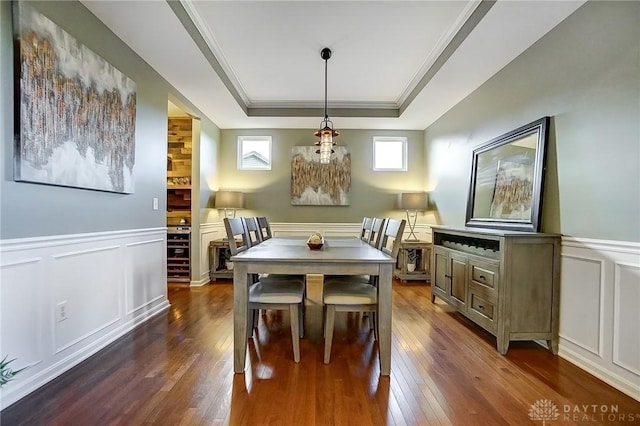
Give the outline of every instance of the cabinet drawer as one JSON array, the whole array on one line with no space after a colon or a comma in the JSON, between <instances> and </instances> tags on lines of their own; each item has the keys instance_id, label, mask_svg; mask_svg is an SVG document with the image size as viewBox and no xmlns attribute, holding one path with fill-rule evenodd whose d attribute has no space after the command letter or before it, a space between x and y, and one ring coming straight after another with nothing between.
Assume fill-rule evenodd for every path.
<instances>
[{"instance_id":1,"label":"cabinet drawer","mask_svg":"<svg viewBox=\"0 0 640 426\"><path fill-rule=\"evenodd\" d=\"M497 309L495 303L480 292L475 292L470 289L469 296L469 301L467 313L469 317L473 319L478 324L490 332L495 333L497 329L496 322Z\"/></svg>"},{"instance_id":2,"label":"cabinet drawer","mask_svg":"<svg viewBox=\"0 0 640 426\"><path fill-rule=\"evenodd\" d=\"M474 260L470 260L470 266L471 272L470 276L472 281L483 286L493 289L497 289L498 271L499 269L497 265L494 265L487 263Z\"/></svg>"}]
</instances>

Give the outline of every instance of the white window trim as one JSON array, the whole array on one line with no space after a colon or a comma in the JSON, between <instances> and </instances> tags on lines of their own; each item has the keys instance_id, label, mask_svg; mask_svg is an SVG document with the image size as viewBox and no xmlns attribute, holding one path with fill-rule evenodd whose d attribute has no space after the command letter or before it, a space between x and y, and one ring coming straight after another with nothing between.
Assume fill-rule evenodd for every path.
<instances>
[{"instance_id":1,"label":"white window trim","mask_svg":"<svg viewBox=\"0 0 640 426\"><path fill-rule=\"evenodd\" d=\"M372 167L374 171L408 171L408 141L407 137L385 136L373 136L373 144ZM402 167L398 168L375 168L376 150L376 142L402 142Z\"/></svg>"},{"instance_id":2,"label":"white window trim","mask_svg":"<svg viewBox=\"0 0 640 426\"><path fill-rule=\"evenodd\" d=\"M237 143L237 170L272 170L272 136L238 136ZM242 150L243 142L248 141L264 141L264 140L268 141L269 149L269 164L266 166L259 166L249 167L243 166Z\"/></svg>"}]
</instances>

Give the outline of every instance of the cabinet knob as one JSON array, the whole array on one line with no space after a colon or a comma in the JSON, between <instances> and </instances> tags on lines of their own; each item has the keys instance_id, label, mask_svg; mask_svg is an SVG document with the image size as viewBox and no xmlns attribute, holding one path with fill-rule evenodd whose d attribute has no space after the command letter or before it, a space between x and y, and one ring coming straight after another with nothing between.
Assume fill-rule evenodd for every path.
<instances>
[{"instance_id":1,"label":"cabinet knob","mask_svg":"<svg viewBox=\"0 0 640 426\"><path fill-rule=\"evenodd\" d=\"M483 280L486 280L486 277L484 275L480 275L479 278Z\"/></svg>"},{"instance_id":2,"label":"cabinet knob","mask_svg":"<svg viewBox=\"0 0 640 426\"><path fill-rule=\"evenodd\" d=\"M446 277L444 278L451 279L451 275L445 274L444 276Z\"/></svg>"},{"instance_id":3,"label":"cabinet knob","mask_svg":"<svg viewBox=\"0 0 640 426\"><path fill-rule=\"evenodd\" d=\"M478 307L480 310L484 310L484 306L482 305L478 305Z\"/></svg>"}]
</instances>

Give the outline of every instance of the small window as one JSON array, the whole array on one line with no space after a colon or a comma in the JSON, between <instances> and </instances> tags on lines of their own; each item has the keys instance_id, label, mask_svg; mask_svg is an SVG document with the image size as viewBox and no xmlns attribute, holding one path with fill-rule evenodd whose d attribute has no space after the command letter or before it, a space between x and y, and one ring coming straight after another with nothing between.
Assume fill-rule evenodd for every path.
<instances>
[{"instance_id":1,"label":"small window","mask_svg":"<svg viewBox=\"0 0 640 426\"><path fill-rule=\"evenodd\" d=\"M374 137L373 140L373 158L373 171L407 171L407 137Z\"/></svg>"},{"instance_id":2,"label":"small window","mask_svg":"<svg viewBox=\"0 0 640 426\"><path fill-rule=\"evenodd\" d=\"M238 149L237 168L240 170L271 170L271 136L238 136Z\"/></svg>"}]
</instances>

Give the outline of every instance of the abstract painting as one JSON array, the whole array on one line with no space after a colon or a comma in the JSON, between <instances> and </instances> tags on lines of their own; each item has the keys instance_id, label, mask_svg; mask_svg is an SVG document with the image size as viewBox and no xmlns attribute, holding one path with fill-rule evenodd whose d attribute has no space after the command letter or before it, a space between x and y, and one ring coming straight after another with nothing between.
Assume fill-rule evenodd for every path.
<instances>
[{"instance_id":1,"label":"abstract painting","mask_svg":"<svg viewBox=\"0 0 640 426\"><path fill-rule=\"evenodd\" d=\"M136 84L117 69L26 3L14 1L14 31L16 55L16 97L15 180L123 193L134 193L136 94Z\"/></svg>"},{"instance_id":2,"label":"abstract painting","mask_svg":"<svg viewBox=\"0 0 640 426\"><path fill-rule=\"evenodd\" d=\"M351 158L347 148L343 146L334 147L335 151L329 164L320 164L319 157L316 153L317 147L292 147L291 177L291 205L308 205L341 206L349 205L349 196L351 181Z\"/></svg>"}]
</instances>

